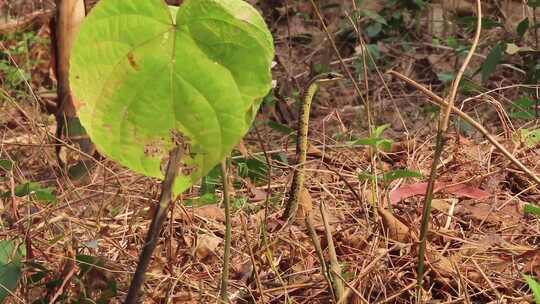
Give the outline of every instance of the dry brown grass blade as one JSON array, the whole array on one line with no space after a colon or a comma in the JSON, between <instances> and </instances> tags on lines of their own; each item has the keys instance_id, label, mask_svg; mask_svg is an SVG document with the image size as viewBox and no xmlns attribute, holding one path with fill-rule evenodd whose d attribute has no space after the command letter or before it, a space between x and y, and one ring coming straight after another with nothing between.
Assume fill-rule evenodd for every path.
<instances>
[{"instance_id":1,"label":"dry brown grass blade","mask_svg":"<svg viewBox=\"0 0 540 304\"><path fill-rule=\"evenodd\" d=\"M325 233L327 240L330 263L329 275L332 279L332 283L335 297L336 301L342 298L344 293L344 288L341 276L341 268L338 260L331 230L328 219L327 211L325 206L323 202L321 202L320 207L320 211L324 225Z\"/></svg>"}]
</instances>

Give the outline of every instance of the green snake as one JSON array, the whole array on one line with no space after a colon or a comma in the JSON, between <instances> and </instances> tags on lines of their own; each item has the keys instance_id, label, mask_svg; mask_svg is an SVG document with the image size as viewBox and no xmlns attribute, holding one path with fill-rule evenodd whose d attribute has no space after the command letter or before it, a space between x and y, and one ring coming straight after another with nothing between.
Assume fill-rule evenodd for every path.
<instances>
[{"instance_id":1,"label":"green snake","mask_svg":"<svg viewBox=\"0 0 540 304\"><path fill-rule=\"evenodd\" d=\"M300 193L304 186L305 176L304 170L305 164L307 158L308 142L309 120L312 101L321 84L332 82L343 79L343 75L333 72L318 74L308 82L302 96L302 103L299 116L297 130L298 128L296 146L296 161L297 167L294 172L288 200L286 206L283 218L288 223L292 223L296 217Z\"/></svg>"}]
</instances>

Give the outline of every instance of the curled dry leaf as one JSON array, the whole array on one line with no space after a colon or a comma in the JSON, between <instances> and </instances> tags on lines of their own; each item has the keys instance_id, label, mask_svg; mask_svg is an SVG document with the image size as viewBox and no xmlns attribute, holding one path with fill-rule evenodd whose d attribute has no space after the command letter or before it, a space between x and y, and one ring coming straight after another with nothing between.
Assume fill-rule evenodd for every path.
<instances>
[{"instance_id":1,"label":"curled dry leaf","mask_svg":"<svg viewBox=\"0 0 540 304\"><path fill-rule=\"evenodd\" d=\"M192 251L192 255L196 257L199 260L203 260L212 256L216 256L216 250L219 245L223 242L223 239L214 235L215 234L209 234L206 233L198 235L196 244Z\"/></svg>"},{"instance_id":2,"label":"curled dry leaf","mask_svg":"<svg viewBox=\"0 0 540 304\"><path fill-rule=\"evenodd\" d=\"M411 241L410 229L390 212L382 208L378 208L378 211L382 218L384 227L388 233L388 237L393 240L404 243Z\"/></svg>"}]
</instances>

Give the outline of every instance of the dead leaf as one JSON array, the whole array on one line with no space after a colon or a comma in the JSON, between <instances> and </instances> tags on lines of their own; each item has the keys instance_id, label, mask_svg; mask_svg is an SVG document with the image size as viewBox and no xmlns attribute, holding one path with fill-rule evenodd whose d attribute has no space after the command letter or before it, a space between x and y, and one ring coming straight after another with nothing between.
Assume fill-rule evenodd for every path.
<instances>
[{"instance_id":1,"label":"dead leaf","mask_svg":"<svg viewBox=\"0 0 540 304\"><path fill-rule=\"evenodd\" d=\"M450 183L442 182L436 182L434 192L435 193L442 191L462 197L465 197L478 200L484 200L490 197L489 193L481 189L463 184L451 185ZM421 183L408 184L391 191L389 195L391 204L395 204L405 199L415 196L421 195L425 195L428 183L426 182L419 182Z\"/></svg>"},{"instance_id":2,"label":"dead leaf","mask_svg":"<svg viewBox=\"0 0 540 304\"><path fill-rule=\"evenodd\" d=\"M433 199L432 202L432 208L443 213L448 214L451 207L451 206L457 202L457 199Z\"/></svg>"},{"instance_id":3,"label":"dead leaf","mask_svg":"<svg viewBox=\"0 0 540 304\"><path fill-rule=\"evenodd\" d=\"M410 229L393 215L393 214L386 210L382 208L378 208L378 211L381 216L383 221L384 227L388 232L388 237L396 241L406 243L410 241Z\"/></svg>"},{"instance_id":4,"label":"dead leaf","mask_svg":"<svg viewBox=\"0 0 540 304\"><path fill-rule=\"evenodd\" d=\"M295 222L301 226L303 222L304 224L305 217L306 217L310 214L311 214L313 208L313 204L311 196L308 190L304 187L302 187L299 194L298 201L298 207L297 216Z\"/></svg>"},{"instance_id":5,"label":"dead leaf","mask_svg":"<svg viewBox=\"0 0 540 304\"><path fill-rule=\"evenodd\" d=\"M465 216L480 221L492 224L503 224L506 226L510 226L515 224L522 220L523 216L523 212L521 212L518 201L514 201L507 203L504 207L499 210L492 202L480 202L473 200L464 200L456 206L455 213L456 215Z\"/></svg>"},{"instance_id":6,"label":"dead leaf","mask_svg":"<svg viewBox=\"0 0 540 304\"><path fill-rule=\"evenodd\" d=\"M224 210L217 205L213 204L215 205L209 205L193 209L193 213L198 217L205 218L203 219L208 219L224 223L225 219L225 215Z\"/></svg>"},{"instance_id":7,"label":"dead leaf","mask_svg":"<svg viewBox=\"0 0 540 304\"><path fill-rule=\"evenodd\" d=\"M198 235L196 245L192 250L192 255L196 257L199 260L203 260L211 256L217 256L216 251L217 247L222 243L223 239L214 235L215 234L209 234L206 233Z\"/></svg>"},{"instance_id":8,"label":"dead leaf","mask_svg":"<svg viewBox=\"0 0 540 304\"><path fill-rule=\"evenodd\" d=\"M429 264L433 269L438 274L445 278L454 278L455 274L454 268L451 260L443 255L436 249L428 244L426 254Z\"/></svg>"}]
</instances>

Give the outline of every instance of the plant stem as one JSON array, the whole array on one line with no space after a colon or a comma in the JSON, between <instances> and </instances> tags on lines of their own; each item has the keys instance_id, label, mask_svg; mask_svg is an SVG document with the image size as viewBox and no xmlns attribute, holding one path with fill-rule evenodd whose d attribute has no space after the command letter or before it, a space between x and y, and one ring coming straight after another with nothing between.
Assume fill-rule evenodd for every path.
<instances>
[{"instance_id":1,"label":"plant stem","mask_svg":"<svg viewBox=\"0 0 540 304\"><path fill-rule=\"evenodd\" d=\"M165 178L163 182L158 206L149 228L143 249L140 255L139 261L124 304L135 304L138 299L139 292L144 281L145 272L149 265L152 255L157 243L162 226L166 218L167 212L173 199L173 185L179 170L183 151L180 146L176 146L169 154L169 160L167 166Z\"/></svg>"},{"instance_id":2,"label":"plant stem","mask_svg":"<svg viewBox=\"0 0 540 304\"><path fill-rule=\"evenodd\" d=\"M472 45L454 81L449 95L447 99L448 101L443 113L441 113L438 128L435 151L430 174L423 207L423 212L421 221L419 254L418 255L417 303L422 303L422 288L425 268L424 270L425 253L427 245L427 232L428 232L434 186L436 178L437 169L442 152L444 148L447 130L448 130L450 115L452 111L461 79L474 53L480 39L482 14L481 9L481 1L477 0L477 24L476 31Z\"/></svg>"},{"instance_id":3,"label":"plant stem","mask_svg":"<svg viewBox=\"0 0 540 304\"><path fill-rule=\"evenodd\" d=\"M229 276L229 265L231 245L231 237L232 231L231 226L230 203L229 191L228 170L227 160L223 160L221 164L222 177L223 191L223 201L225 212L225 237L224 252L222 272L220 291L220 296L221 300L225 303L229 303L228 295L227 291Z\"/></svg>"}]
</instances>

